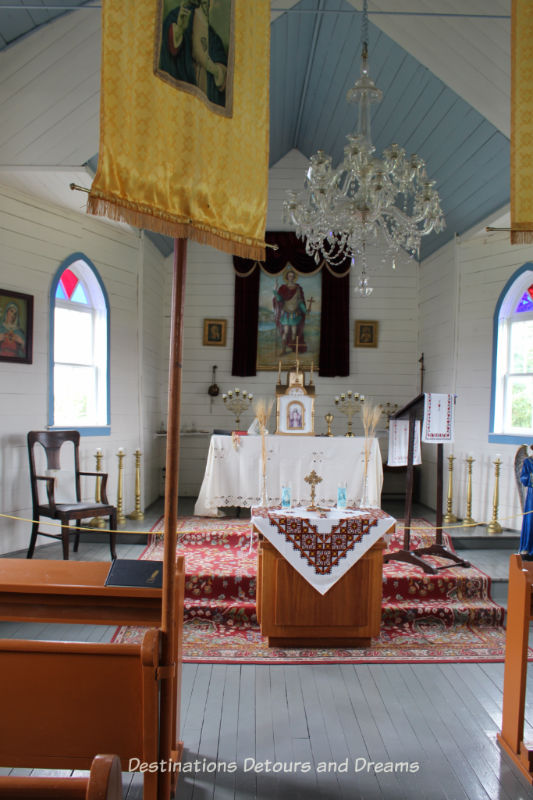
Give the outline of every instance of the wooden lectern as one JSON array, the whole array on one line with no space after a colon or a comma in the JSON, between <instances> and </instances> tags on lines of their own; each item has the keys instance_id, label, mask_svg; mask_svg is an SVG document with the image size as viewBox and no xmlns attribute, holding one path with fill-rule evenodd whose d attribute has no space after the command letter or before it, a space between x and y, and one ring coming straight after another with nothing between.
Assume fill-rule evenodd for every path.
<instances>
[{"instance_id":1,"label":"wooden lectern","mask_svg":"<svg viewBox=\"0 0 533 800\"><path fill-rule=\"evenodd\" d=\"M410 536L412 513L412 501L414 481L414 455L415 421L423 419L425 394L421 393L393 415L390 419L409 419L409 427L407 475L406 495L404 521L404 537L403 548L386 554L384 558L385 563L391 560L396 560L411 563L422 568L426 573L436 574L439 570L420 557L425 554L443 557L452 561L458 566L469 567L470 563L460 558L444 546L442 542L442 506L443 484L443 443L437 443L437 480L436 503L436 536L434 544L427 547L410 550Z\"/></svg>"},{"instance_id":2,"label":"wooden lectern","mask_svg":"<svg viewBox=\"0 0 533 800\"><path fill-rule=\"evenodd\" d=\"M519 554L512 554L510 558L505 662L503 696L502 730L497 736L498 742L529 782L533 784L533 744L524 743L524 723L528 654L529 623L533 618L532 598L533 576L533 562L523 561Z\"/></svg>"}]
</instances>

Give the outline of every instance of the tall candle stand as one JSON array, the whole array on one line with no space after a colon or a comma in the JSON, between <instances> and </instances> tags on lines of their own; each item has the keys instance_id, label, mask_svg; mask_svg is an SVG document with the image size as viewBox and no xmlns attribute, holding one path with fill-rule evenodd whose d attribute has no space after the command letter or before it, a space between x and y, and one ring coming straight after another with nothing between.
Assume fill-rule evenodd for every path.
<instances>
[{"instance_id":1,"label":"tall candle stand","mask_svg":"<svg viewBox=\"0 0 533 800\"><path fill-rule=\"evenodd\" d=\"M103 517L94 517L89 521L89 526L93 528L105 528L105 521ZM101 449L97 448L95 455L96 465L96 473L102 473L102 462L103 454ZM96 476L95 497L95 503L101 503L101 476Z\"/></svg>"},{"instance_id":2,"label":"tall candle stand","mask_svg":"<svg viewBox=\"0 0 533 800\"><path fill-rule=\"evenodd\" d=\"M235 426L238 431L239 428L241 415L248 409L253 399L253 394L248 394L246 390L241 392L239 388L235 388L222 395L223 402L226 406L235 416Z\"/></svg>"},{"instance_id":3,"label":"tall candle stand","mask_svg":"<svg viewBox=\"0 0 533 800\"><path fill-rule=\"evenodd\" d=\"M463 523L474 526L477 522L471 517L472 503L472 465L475 460L471 455L466 458L467 470L467 484L466 507L466 514L463 519Z\"/></svg>"},{"instance_id":4,"label":"tall candle stand","mask_svg":"<svg viewBox=\"0 0 533 800\"><path fill-rule=\"evenodd\" d=\"M126 518L123 512L123 471L124 469L123 462L125 454L122 448L119 448L117 453L118 463L117 497L117 524L122 525L126 522Z\"/></svg>"},{"instance_id":5,"label":"tall candle stand","mask_svg":"<svg viewBox=\"0 0 533 800\"><path fill-rule=\"evenodd\" d=\"M140 478L141 468L141 452L139 448L135 452L135 507L134 511L127 515L128 518L134 520L144 520L144 514L141 508L141 482Z\"/></svg>"},{"instance_id":6,"label":"tall candle stand","mask_svg":"<svg viewBox=\"0 0 533 800\"><path fill-rule=\"evenodd\" d=\"M447 505L447 509L446 513L443 517L443 522L446 524L451 524L457 522L457 516L452 512L453 500L453 463L455 459L455 455L451 454L448 457L449 466L448 467L449 472L448 483Z\"/></svg>"},{"instance_id":7,"label":"tall candle stand","mask_svg":"<svg viewBox=\"0 0 533 800\"><path fill-rule=\"evenodd\" d=\"M335 398L335 403L339 408L339 410L348 418L348 430L345 435L347 437L354 437L355 435L352 431L352 417L361 409L361 405L364 401L364 396L349 391L336 397Z\"/></svg>"},{"instance_id":8,"label":"tall candle stand","mask_svg":"<svg viewBox=\"0 0 533 800\"><path fill-rule=\"evenodd\" d=\"M490 535L494 535L502 533L502 527L498 521L499 491L499 481L501 460L498 455L493 463L494 465L494 475L495 479L493 501L493 516L487 528L487 533Z\"/></svg>"}]
</instances>

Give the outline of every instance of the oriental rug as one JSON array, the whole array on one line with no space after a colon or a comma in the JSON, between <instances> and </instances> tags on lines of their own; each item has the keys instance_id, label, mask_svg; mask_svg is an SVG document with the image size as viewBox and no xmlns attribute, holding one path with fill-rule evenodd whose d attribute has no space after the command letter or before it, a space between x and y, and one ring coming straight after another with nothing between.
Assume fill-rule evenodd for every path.
<instances>
[{"instance_id":1,"label":"oriental rug","mask_svg":"<svg viewBox=\"0 0 533 800\"><path fill-rule=\"evenodd\" d=\"M367 648L286 648L270 648L261 636L255 613L256 563L257 541L251 533L250 521L183 517L178 520L178 550L185 555L186 571L184 636L184 661L196 663L250 663L257 664L479 662L503 661L505 648L504 610L490 598L490 578L476 568L447 567L435 575L429 575L413 565L392 561L384 565L383 584L382 621L380 636ZM428 545L433 541L433 531L424 520L413 520L411 538L412 548ZM163 555L162 524L161 519L152 530L156 534L140 558L160 561ZM144 631L138 627L120 627L113 638L118 642L139 642ZM387 549L397 549L402 546L403 529L399 522ZM428 560L440 566L452 562L426 556ZM447 539L446 544L452 550L451 542Z\"/></svg>"}]
</instances>

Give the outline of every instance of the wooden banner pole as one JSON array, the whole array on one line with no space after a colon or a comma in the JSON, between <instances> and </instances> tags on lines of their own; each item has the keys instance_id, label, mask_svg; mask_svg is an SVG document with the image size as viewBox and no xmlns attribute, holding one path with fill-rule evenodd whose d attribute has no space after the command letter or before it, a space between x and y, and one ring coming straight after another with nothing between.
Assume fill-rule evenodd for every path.
<instances>
[{"instance_id":1,"label":"wooden banner pole","mask_svg":"<svg viewBox=\"0 0 533 800\"><path fill-rule=\"evenodd\" d=\"M178 513L179 443L183 336L183 319L185 299L185 290L187 239L174 239L174 250L169 368L168 410L165 489L163 578L161 627L163 631L161 661L162 665L160 703L160 759L166 762L167 769L160 772L158 800L168 800L171 790L171 774L169 768L170 755L176 744L177 731L173 730L175 718L173 703L173 688L177 666L176 659L176 638L178 623L175 617L177 519Z\"/></svg>"}]
</instances>

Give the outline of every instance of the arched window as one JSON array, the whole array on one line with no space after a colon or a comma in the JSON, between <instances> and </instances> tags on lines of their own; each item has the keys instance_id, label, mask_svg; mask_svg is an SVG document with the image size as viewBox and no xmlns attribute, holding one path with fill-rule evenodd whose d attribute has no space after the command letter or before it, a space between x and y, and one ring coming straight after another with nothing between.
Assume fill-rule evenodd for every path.
<instances>
[{"instance_id":1,"label":"arched window","mask_svg":"<svg viewBox=\"0 0 533 800\"><path fill-rule=\"evenodd\" d=\"M514 274L507 283L499 299L494 316L493 361L491 411L491 432L488 440L512 443L533 442L533 264L528 263Z\"/></svg>"},{"instance_id":2,"label":"arched window","mask_svg":"<svg viewBox=\"0 0 533 800\"><path fill-rule=\"evenodd\" d=\"M50 426L62 428L74 428L86 435L105 435L110 433L109 374L109 305L105 288L95 267L82 253L72 255L62 263L52 282L50 304L50 383L49 422Z\"/></svg>"}]
</instances>

